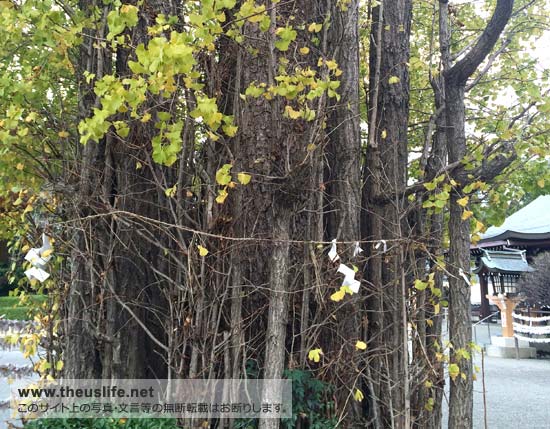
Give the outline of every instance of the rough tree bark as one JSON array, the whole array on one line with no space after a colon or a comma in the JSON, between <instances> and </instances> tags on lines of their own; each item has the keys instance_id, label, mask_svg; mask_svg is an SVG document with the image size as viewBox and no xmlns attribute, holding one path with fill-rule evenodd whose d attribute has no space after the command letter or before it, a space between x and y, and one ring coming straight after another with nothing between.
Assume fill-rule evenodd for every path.
<instances>
[{"instance_id":1,"label":"rough tree bark","mask_svg":"<svg viewBox=\"0 0 550 429\"><path fill-rule=\"evenodd\" d=\"M152 219L165 220L168 212L166 198L159 190L158 177L175 182L176 170L157 166L152 162L148 143L155 134L154 124L139 123L131 127L126 138L122 139L112 130L98 143L89 142L81 151L81 168L78 180L78 198L75 204L76 216L82 222L75 230L73 238L72 275L68 306L68 317L65 355L67 376L74 378L128 378L165 377L167 373L167 361L164 331L155 312L166 307L158 288L161 281L157 273L167 273L167 266L160 254L174 245L152 236L149 225L109 216L110 211L119 210ZM90 14L95 6L102 10L102 20L97 28L87 29L76 68L81 79L80 116L85 119L98 102L91 85L85 84L84 72L92 73L97 80L113 72L118 77L130 74L126 63L132 52L121 47L114 51L109 47L95 47L96 40L105 38L108 31L106 18L109 8L100 2L82 0L79 8ZM129 35L134 45L148 41L147 29L160 13L171 13L161 2L150 2L148 10L140 14L140 22ZM162 109L162 103L152 97L150 103L152 114ZM146 167L136 170L138 160ZM120 119L129 119L121 113ZM139 354L138 350L150 350Z\"/></svg>"},{"instance_id":2,"label":"rough tree bark","mask_svg":"<svg viewBox=\"0 0 550 429\"><path fill-rule=\"evenodd\" d=\"M284 116L285 106L293 103L280 97L270 99L250 97L245 101L239 99L239 136L233 143L232 152L235 162L242 170L251 173L254 180L241 191L239 213L233 220L233 228L248 238L259 239L240 250L238 271L244 285L252 292L243 304L244 308L243 319L255 313L260 323L252 327L246 334L246 340L260 341L258 354L253 356L260 364L263 377L270 379L282 379L287 357L287 324L293 254L290 250L289 239L304 239L304 231L297 231L295 224L301 224L299 213L313 196L303 191L309 188L311 177L315 175L314 165L307 161L307 143L318 143L320 121L293 120ZM284 55L288 60L287 70L293 74L298 63L295 58L279 51L274 45L276 40L275 29L285 25L290 16L294 17L291 25L295 27L308 22L309 1L298 1L291 4L269 3L272 30L264 33L259 30L257 24L246 23L244 27L246 46L241 47L242 64L246 65L238 70L241 94L252 83L265 83L268 87L276 85L275 76L279 75L280 59ZM261 394L265 402L277 402L281 392L265 389ZM279 421L272 419L260 420L260 429L275 429L279 427ZM309 56L300 61L300 67L316 67L318 57ZM296 39L305 43L300 33ZM296 253L303 258L303 248ZM325 112L316 112L321 119Z\"/></svg>"},{"instance_id":3,"label":"rough tree bark","mask_svg":"<svg viewBox=\"0 0 550 429\"><path fill-rule=\"evenodd\" d=\"M332 99L328 106L327 132L328 140L325 156L327 160L325 179L327 184L327 197L330 202L327 214L328 219L325 237L328 241L335 238L341 242L347 242L338 249L346 261L352 260L354 248L353 242L360 239L361 172L361 144L359 86L359 1L352 0L344 6L337 1L331 1L332 8L326 12L332 21L327 31L327 50L329 58L333 57L342 71L338 92L341 98L338 100ZM346 411L346 426L352 428L354 418L357 423L358 413L351 413L352 407L358 403L351 400L357 374L349 369L349 362L353 360L353 340L361 339L361 316L360 305L362 292L347 298L336 314L336 319L338 335L332 337L330 349L339 356L335 369L340 375L337 384L337 405L349 404Z\"/></svg>"},{"instance_id":4,"label":"rough tree bark","mask_svg":"<svg viewBox=\"0 0 550 429\"><path fill-rule=\"evenodd\" d=\"M412 1L400 0L395 2L384 1L373 9L370 52L369 119L369 140L364 178L363 207L368 208L363 214L362 226L363 234L370 240L390 240L387 253L383 254L382 247L369 249L370 258L366 274L374 294L369 303L369 335L373 343L371 349L372 374L375 378L375 391L370 393L380 402L382 426L404 428L410 423L410 409L408 402L407 350L403 346L404 331L407 327L403 319L404 306L407 296L403 296L402 247L406 245L398 240L407 235L404 222L405 202L402 197L406 182L408 157L407 140L409 109L409 74L407 64L410 54L409 43L412 14ZM388 198L391 194L398 198Z\"/></svg>"},{"instance_id":5,"label":"rough tree bark","mask_svg":"<svg viewBox=\"0 0 550 429\"><path fill-rule=\"evenodd\" d=\"M468 275L470 268L470 228L469 221L461 219L463 210L457 201L464 197L463 187L468 183L467 171L460 169L455 171L453 178L458 184L451 196L450 206L449 237L450 245L448 257L450 294L449 299L449 332L450 340L453 345L450 362L458 364L465 377L457 377L455 381L451 381L450 394L449 428L471 428L473 403L472 391L473 383L472 360L461 358L456 352L462 350L469 351L471 339L470 288L463 278L464 274ZM440 43L445 85L445 109L447 133L448 160L450 164L462 161L467 152L465 128L465 89L467 81L477 69L493 48L511 16L514 0L498 0L495 10L487 26L472 48L455 65L451 64L450 47L450 25L447 0L440 0Z\"/></svg>"}]
</instances>

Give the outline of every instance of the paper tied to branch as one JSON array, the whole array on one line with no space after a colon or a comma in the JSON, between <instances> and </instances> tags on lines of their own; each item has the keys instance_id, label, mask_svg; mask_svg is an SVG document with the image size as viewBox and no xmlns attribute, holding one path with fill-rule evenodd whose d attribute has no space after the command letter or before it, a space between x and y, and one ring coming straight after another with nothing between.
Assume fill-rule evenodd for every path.
<instances>
[{"instance_id":1,"label":"paper tied to branch","mask_svg":"<svg viewBox=\"0 0 550 429\"><path fill-rule=\"evenodd\" d=\"M356 257L361 253L363 252L363 250L360 246L360 244L357 240L357 242L355 242L353 256Z\"/></svg>"},{"instance_id":2,"label":"paper tied to branch","mask_svg":"<svg viewBox=\"0 0 550 429\"><path fill-rule=\"evenodd\" d=\"M354 293L358 293L360 286L360 281L355 279L355 271L351 268L350 268L343 264L340 264L339 269L338 267L338 272L344 274L344 278L342 286L346 286Z\"/></svg>"},{"instance_id":3,"label":"paper tied to branch","mask_svg":"<svg viewBox=\"0 0 550 429\"><path fill-rule=\"evenodd\" d=\"M459 274L464 280L468 286L472 286L470 280L461 267L459 270Z\"/></svg>"},{"instance_id":4,"label":"paper tied to branch","mask_svg":"<svg viewBox=\"0 0 550 429\"><path fill-rule=\"evenodd\" d=\"M376 244L375 249L378 250L382 245L383 247L383 253L386 253L387 251L387 244L386 240L381 240Z\"/></svg>"},{"instance_id":5,"label":"paper tied to branch","mask_svg":"<svg viewBox=\"0 0 550 429\"><path fill-rule=\"evenodd\" d=\"M45 234L42 234L42 239L43 245L39 248L33 248L29 250L24 259L31 263L32 267L24 272L29 280L35 279L42 282L51 276L45 269L47 264L52 257L52 248L49 237Z\"/></svg>"},{"instance_id":6,"label":"paper tied to branch","mask_svg":"<svg viewBox=\"0 0 550 429\"><path fill-rule=\"evenodd\" d=\"M25 274L29 280L31 280L35 279L41 282L42 283L43 282L50 277L50 274L43 270L39 268L35 267L31 267L31 268L25 271Z\"/></svg>"},{"instance_id":7,"label":"paper tied to branch","mask_svg":"<svg viewBox=\"0 0 550 429\"><path fill-rule=\"evenodd\" d=\"M336 239L333 239L332 242L331 248L328 253L328 256L331 262L335 262L339 260L340 258L337 252L337 244Z\"/></svg>"}]
</instances>

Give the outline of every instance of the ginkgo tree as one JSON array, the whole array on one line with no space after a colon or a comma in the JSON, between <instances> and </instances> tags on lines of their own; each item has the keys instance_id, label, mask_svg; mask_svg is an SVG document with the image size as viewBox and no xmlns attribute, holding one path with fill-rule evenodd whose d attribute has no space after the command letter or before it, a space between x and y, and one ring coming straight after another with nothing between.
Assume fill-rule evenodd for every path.
<instances>
[{"instance_id":1,"label":"ginkgo tree","mask_svg":"<svg viewBox=\"0 0 550 429\"><path fill-rule=\"evenodd\" d=\"M409 427L414 421L426 427L440 427L445 365L451 382L451 427L471 427L472 344L469 329L468 246L492 219L502 215L509 199L527 199L547 188L548 120L548 71L539 71L528 47L549 24L543 2L500 0L450 5L445 1L270 1L240 0L174 1L18 0L0 3L3 60L0 65L1 233L12 240L15 258L32 246L45 229L56 239L52 280L30 286L57 297L39 323L54 329L63 360L47 359L39 364L42 373L80 378L201 378L282 377L285 370L304 370L334 387L334 417L344 426ZM442 307L449 306L451 342L441 341ZM444 294L443 275L450 279L450 299ZM262 428L278 428L276 420L259 423ZM264 391L264 400L274 399L277 392Z\"/></svg>"}]
</instances>

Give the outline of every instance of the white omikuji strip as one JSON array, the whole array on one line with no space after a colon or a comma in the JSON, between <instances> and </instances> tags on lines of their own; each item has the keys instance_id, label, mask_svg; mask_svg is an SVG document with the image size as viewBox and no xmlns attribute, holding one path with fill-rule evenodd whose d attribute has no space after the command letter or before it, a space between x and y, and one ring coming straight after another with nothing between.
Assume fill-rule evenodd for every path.
<instances>
[{"instance_id":1,"label":"white omikuji strip","mask_svg":"<svg viewBox=\"0 0 550 429\"><path fill-rule=\"evenodd\" d=\"M43 282L50 277L49 273L45 271L47 264L52 257L51 252L52 247L49 238L46 234L42 234L43 245L39 248L31 248L24 258L31 263L32 267L24 272L29 280L35 279L41 282ZM44 254L50 250L49 254Z\"/></svg>"},{"instance_id":2,"label":"white omikuji strip","mask_svg":"<svg viewBox=\"0 0 550 429\"><path fill-rule=\"evenodd\" d=\"M328 253L328 256L331 262L335 262L339 260L340 258L337 252L337 244L336 239L333 239L331 243L332 243L331 248Z\"/></svg>"},{"instance_id":3,"label":"white omikuji strip","mask_svg":"<svg viewBox=\"0 0 550 429\"><path fill-rule=\"evenodd\" d=\"M550 326L530 326L514 322L513 325L514 326L514 330L520 332L533 334L540 335L550 334Z\"/></svg>"},{"instance_id":4,"label":"white omikuji strip","mask_svg":"<svg viewBox=\"0 0 550 429\"><path fill-rule=\"evenodd\" d=\"M535 322L539 322L550 321L550 316L538 317L531 317L525 316L515 313L513 313L513 318L526 321Z\"/></svg>"},{"instance_id":5,"label":"white omikuji strip","mask_svg":"<svg viewBox=\"0 0 550 429\"><path fill-rule=\"evenodd\" d=\"M513 335L519 340L522 340L533 343L550 343L550 338L535 338L525 337L517 334Z\"/></svg>"}]
</instances>

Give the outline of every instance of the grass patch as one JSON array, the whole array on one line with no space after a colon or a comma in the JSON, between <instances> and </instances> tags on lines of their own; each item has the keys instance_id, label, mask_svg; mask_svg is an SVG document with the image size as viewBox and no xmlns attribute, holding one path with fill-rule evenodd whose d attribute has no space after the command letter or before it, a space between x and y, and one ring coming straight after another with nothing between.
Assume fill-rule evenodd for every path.
<instances>
[{"instance_id":1,"label":"grass patch","mask_svg":"<svg viewBox=\"0 0 550 429\"><path fill-rule=\"evenodd\" d=\"M0 315L5 315L5 319L14 320L29 320L30 318L28 313L30 308L33 304L41 304L48 298L43 295L29 295L29 302L25 305L19 305L20 298L12 296L4 296L0 297Z\"/></svg>"}]
</instances>

